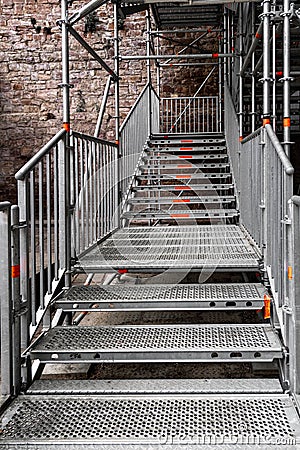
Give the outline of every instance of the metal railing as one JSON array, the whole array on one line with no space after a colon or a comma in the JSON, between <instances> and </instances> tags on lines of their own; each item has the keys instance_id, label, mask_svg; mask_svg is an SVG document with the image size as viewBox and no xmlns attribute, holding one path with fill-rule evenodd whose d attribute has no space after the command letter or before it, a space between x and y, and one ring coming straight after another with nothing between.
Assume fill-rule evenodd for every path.
<instances>
[{"instance_id":1,"label":"metal railing","mask_svg":"<svg viewBox=\"0 0 300 450\"><path fill-rule=\"evenodd\" d=\"M161 98L160 109L161 122L160 125L160 132L165 133L215 133L219 131L219 101L218 96L203 96L199 97L177 97Z\"/></svg>"},{"instance_id":2,"label":"metal railing","mask_svg":"<svg viewBox=\"0 0 300 450\"><path fill-rule=\"evenodd\" d=\"M112 230L118 226L118 147L116 144L80 133L73 132L71 138L71 185L70 202L73 206L72 221L72 256L77 256L97 242Z\"/></svg>"},{"instance_id":3,"label":"metal railing","mask_svg":"<svg viewBox=\"0 0 300 450\"><path fill-rule=\"evenodd\" d=\"M151 85L147 84L141 92L122 125L120 129L120 138L121 168L121 191L124 199L133 176L139 159L144 146L151 132L158 132L159 112L159 100Z\"/></svg>"},{"instance_id":4,"label":"metal railing","mask_svg":"<svg viewBox=\"0 0 300 450\"><path fill-rule=\"evenodd\" d=\"M20 294L20 282L19 284L20 270L19 233L19 210L17 206L13 206L8 202L0 202L0 240L1 244L0 265L0 303L1 325L1 395L5 398L11 395L16 395L20 392L21 382L21 345L24 349L24 336L21 337L20 322L24 320L27 304L21 301Z\"/></svg>"},{"instance_id":5,"label":"metal railing","mask_svg":"<svg viewBox=\"0 0 300 450\"><path fill-rule=\"evenodd\" d=\"M20 249L21 259L20 288L23 301L28 303L27 323L22 323L22 335L27 344L42 320L45 325L50 323L49 312L47 308L60 277L65 268L66 215L67 207L65 202L66 174L65 147L64 142L66 134L66 130L61 130L36 154L17 172L16 176L18 188L18 201L20 212Z\"/></svg>"}]
</instances>

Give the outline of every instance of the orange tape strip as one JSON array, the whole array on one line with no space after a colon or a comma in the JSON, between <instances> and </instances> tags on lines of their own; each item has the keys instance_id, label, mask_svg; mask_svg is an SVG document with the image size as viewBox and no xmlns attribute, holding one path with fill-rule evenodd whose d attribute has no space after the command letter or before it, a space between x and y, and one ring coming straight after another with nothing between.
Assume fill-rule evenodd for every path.
<instances>
[{"instance_id":1,"label":"orange tape strip","mask_svg":"<svg viewBox=\"0 0 300 450\"><path fill-rule=\"evenodd\" d=\"M271 299L269 295L265 294L264 297L264 319L269 319L271 315Z\"/></svg>"},{"instance_id":2,"label":"orange tape strip","mask_svg":"<svg viewBox=\"0 0 300 450\"><path fill-rule=\"evenodd\" d=\"M68 132L70 132L71 128L70 127L70 123L63 123L63 128Z\"/></svg>"},{"instance_id":3,"label":"orange tape strip","mask_svg":"<svg viewBox=\"0 0 300 450\"><path fill-rule=\"evenodd\" d=\"M176 168L188 168L192 167L192 164L181 164L176 166L178 167Z\"/></svg>"},{"instance_id":4,"label":"orange tape strip","mask_svg":"<svg viewBox=\"0 0 300 450\"><path fill-rule=\"evenodd\" d=\"M213 53L212 56L214 58L218 58L219 56L219 54L217 53Z\"/></svg>"},{"instance_id":5,"label":"orange tape strip","mask_svg":"<svg viewBox=\"0 0 300 450\"><path fill-rule=\"evenodd\" d=\"M261 39L262 37L263 36L259 33L256 33L255 37L258 39Z\"/></svg>"},{"instance_id":6,"label":"orange tape strip","mask_svg":"<svg viewBox=\"0 0 300 450\"><path fill-rule=\"evenodd\" d=\"M265 124L270 124L270 118L264 118L263 121L263 126L267 125Z\"/></svg>"},{"instance_id":7,"label":"orange tape strip","mask_svg":"<svg viewBox=\"0 0 300 450\"><path fill-rule=\"evenodd\" d=\"M288 279L291 280L293 279L293 275L292 266L288 266Z\"/></svg>"},{"instance_id":8,"label":"orange tape strip","mask_svg":"<svg viewBox=\"0 0 300 450\"><path fill-rule=\"evenodd\" d=\"M291 119L289 118L284 118L283 121L283 126L286 127L290 127L291 125Z\"/></svg>"},{"instance_id":9,"label":"orange tape strip","mask_svg":"<svg viewBox=\"0 0 300 450\"><path fill-rule=\"evenodd\" d=\"M243 139L243 136L240 136L239 139L240 143Z\"/></svg>"},{"instance_id":10,"label":"orange tape strip","mask_svg":"<svg viewBox=\"0 0 300 450\"><path fill-rule=\"evenodd\" d=\"M193 140L181 140L181 143L193 143Z\"/></svg>"},{"instance_id":11,"label":"orange tape strip","mask_svg":"<svg viewBox=\"0 0 300 450\"><path fill-rule=\"evenodd\" d=\"M173 203L189 203L190 201L190 199L177 199L173 200Z\"/></svg>"},{"instance_id":12,"label":"orange tape strip","mask_svg":"<svg viewBox=\"0 0 300 450\"><path fill-rule=\"evenodd\" d=\"M176 179L190 179L191 177L191 175L176 175Z\"/></svg>"},{"instance_id":13,"label":"orange tape strip","mask_svg":"<svg viewBox=\"0 0 300 450\"><path fill-rule=\"evenodd\" d=\"M20 265L15 265L11 267L11 274L12 278L19 278L20 276Z\"/></svg>"},{"instance_id":14,"label":"orange tape strip","mask_svg":"<svg viewBox=\"0 0 300 450\"><path fill-rule=\"evenodd\" d=\"M179 158L184 159L191 159L194 157L191 155L179 155Z\"/></svg>"},{"instance_id":15,"label":"orange tape strip","mask_svg":"<svg viewBox=\"0 0 300 450\"><path fill-rule=\"evenodd\" d=\"M193 149L190 147L180 147L180 150L187 151L189 151Z\"/></svg>"},{"instance_id":16,"label":"orange tape strip","mask_svg":"<svg viewBox=\"0 0 300 450\"><path fill-rule=\"evenodd\" d=\"M175 190L181 190L179 191L184 190L191 190L191 187L187 186L177 186L176 185Z\"/></svg>"},{"instance_id":17,"label":"orange tape strip","mask_svg":"<svg viewBox=\"0 0 300 450\"><path fill-rule=\"evenodd\" d=\"M184 217L190 217L190 214L172 214L169 216L174 218L178 217L176 218L182 217L186 218Z\"/></svg>"}]
</instances>

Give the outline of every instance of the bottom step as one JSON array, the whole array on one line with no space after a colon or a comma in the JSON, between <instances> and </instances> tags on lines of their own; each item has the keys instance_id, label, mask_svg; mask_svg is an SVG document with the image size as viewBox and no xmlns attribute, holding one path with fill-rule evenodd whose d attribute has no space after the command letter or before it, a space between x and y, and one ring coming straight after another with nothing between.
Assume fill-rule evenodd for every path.
<instances>
[{"instance_id":1,"label":"bottom step","mask_svg":"<svg viewBox=\"0 0 300 450\"><path fill-rule=\"evenodd\" d=\"M244 449L299 448L300 438L300 422L291 398L285 394L207 395L189 395L185 394L159 395L74 395L22 396L15 400L3 415L0 439L0 447L8 449L78 449L134 450L167 449L177 450L195 448Z\"/></svg>"}]
</instances>

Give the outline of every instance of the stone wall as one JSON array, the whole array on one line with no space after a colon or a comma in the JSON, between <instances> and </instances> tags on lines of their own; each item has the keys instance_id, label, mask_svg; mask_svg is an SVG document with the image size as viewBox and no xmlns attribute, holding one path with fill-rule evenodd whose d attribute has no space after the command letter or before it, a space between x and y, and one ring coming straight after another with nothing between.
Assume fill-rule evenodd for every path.
<instances>
[{"instance_id":1,"label":"stone wall","mask_svg":"<svg viewBox=\"0 0 300 450\"><path fill-rule=\"evenodd\" d=\"M2 14L0 18L1 76L0 96L1 102L1 121L0 125L1 139L0 198L15 201L15 172L61 128L62 119L61 74L61 45L60 30L56 23L60 16L60 2L56 0L0 0L0 7ZM71 36L70 41L70 64L71 82L74 86L71 92L71 126L78 131L93 134L107 75L80 45ZM100 8L95 15L90 16L79 23L76 28L108 64L113 68L113 17L111 4ZM193 95L207 72L207 68L185 68L172 66L162 71L162 95ZM120 93L121 115L123 119L146 82L146 65L145 61L120 63L121 77ZM126 19L120 33L121 54L145 54L145 13L140 13ZM113 92L112 88L101 136L107 139L113 139L114 122ZM161 39L161 52L168 53L179 51L182 47ZM217 42L211 35L210 38L200 42L199 49L210 47L217 51ZM179 38L184 43L190 42L193 37L182 34ZM74 1L72 8L76 10L83 2ZM157 79L153 63L153 80Z\"/></svg>"}]
</instances>

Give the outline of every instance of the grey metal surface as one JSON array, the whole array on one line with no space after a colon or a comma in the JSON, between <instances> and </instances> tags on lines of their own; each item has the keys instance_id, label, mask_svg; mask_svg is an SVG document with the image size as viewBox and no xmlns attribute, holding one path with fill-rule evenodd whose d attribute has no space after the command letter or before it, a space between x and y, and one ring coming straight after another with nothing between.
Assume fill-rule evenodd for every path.
<instances>
[{"instance_id":1,"label":"grey metal surface","mask_svg":"<svg viewBox=\"0 0 300 450\"><path fill-rule=\"evenodd\" d=\"M282 350L280 341L277 335L270 326L266 325L134 325L130 326L68 326L56 327L43 335L30 349L30 357L45 362L127 362L198 362L234 361L238 362L271 361L282 356Z\"/></svg>"},{"instance_id":2,"label":"grey metal surface","mask_svg":"<svg viewBox=\"0 0 300 450\"><path fill-rule=\"evenodd\" d=\"M122 214L123 218L136 220L141 219L171 219L176 220L200 219L233 218L238 216L238 211L235 209L189 209L185 206L183 209L179 210L172 209L168 210L162 210L153 208L145 209L141 211L128 211ZM183 206L185 205L183 202Z\"/></svg>"},{"instance_id":3,"label":"grey metal surface","mask_svg":"<svg viewBox=\"0 0 300 450\"><path fill-rule=\"evenodd\" d=\"M217 393L233 394L242 393L279 394L283 392L281 385L278 379L139 379L115 380L36 380L31 386L26 394L44 395L51 394L121 394L167 394L171 393L178 394L219 394Z\"/></svg>"},{"instance_id":4,"label":"grey metal surface","mask_svg":"<svg viewBox=\"0 0 300 450\"><path fill-rule=\"evenodd\" d=\"M180 179L178 180L197 179L199 180L204 179L228 179L232 177L231 173L206 173L198 172L190 174L186 174L178 173L179 172L172 174L164 174L164 173L140 175L140 174L136 175L137 179L142 181L155 180L153 181L162 180L173 180Z\"/></svg>"},{"instance_id":5,"label":"grey metal surface","mask_svg":"<svg viewBox=\"0 0 300 450\"><path fill-rule=\"evenodd\" d=\"M218 270L238 270L246 268L250 270L257 270L259 254L256 248L249 242L240 228L234 225L187 225L183 226L157 227L132 227L120 229L102 243L86 252L80 259L75 268L82 270L108 270L124 268L134 270L163 270L167 268L186 269L204 268ZM142 237L146 242L142 247L131 245L131 239ZM243 245L232 243L227 243L227 238L243 238ZM214 240L217 236L223 239L223 245L214 246ZM152 246L154 238L159 238L161 246L159 248ZM124 240L124 244L119 247L113 243L115 239ZM204 246L202 240L207 237L210 241L206 241ZM173 242L174 237L180 240L177 242Z\"/></svg>"},{"instance_id":6,"label":"grey metal surface","mask_svg":"<svg viewBox=\"0 0 300 450\"><path fill-rule=\"evenodd\" d=\"M216 446L223 449L227 444L233 448L232 437L239 437L238 445L249 444L249 438L255 439L254 444L263 449L272 447L279 440L297 448L300 434L299 420L294 405L287 395L194 395L171 395L158 396L153 395L140 396L124 395L110 397L106 395L74 396L69 395L61 396L23 396L14 401L2 418L2 432L0 436L1 445L9 444L14 445L34 444L43 449L43 444L53 444L60 448L78 444L93 448L99 445L124 445L126 449L136 445L138 449L145 448L185 448L187 440L198 448L203 445L208 448Z\"/></svg>"},{"instance_id":7,"label":"grey metal surface","mask_svg":"<svg viewBox=\"0 0 300 450\"><path fill-rule=\"evenodd\" d=\"M191 155L187 154L176 155L165 153L163 150L157 153L160 153L158 154L153 153L150 157L149 152L145 152L144 156L141 159L148 162L157 162L164 161L171 162L169 161L175 162L189 160L197 161L202 160L221 160L228 159L228 155L225 153L216 153L218 154L210 153L205 153L195 154L195 153Z\"/></svg>"},{"instance_id":8,"label":"grey metal surface","mask_svg":"<svg viewBox=\"0 0 300 450\"><path fill-rule=\"evenodd\" d=\"M140 170L172 170L179 169L190 170L209 169L213 170L224 169L229 169L230 166L229 163L190 163L186 161L181 161L179 160L177 164L166 164L162 163L158 164L140 164L139 167Z\"/></svg>"},{"instance_id":9,"label":"grey metal surface","mask_svg":"<svg viewBox=\"0 0 300 450\"><path fill-rule=\"evenodd\" d=\"M128 200L128 204L133 204L148 203L155 204L153 203L167 204L190 203L188 204L197 203L203 204L209 203L213 203L222 204L231 203L235 201L235 196L212 196L214 195L204 197L195 195L197 196L181 196L177 198L176 196L171 197L163 196L165 197L159 196L149 196L145 197L137 196Z\"/></svg>"},{"instance_id":10,"label":"grey metal surface","mask_svg":"<svg viewBox=\"0 0 300 450\"><path fill-rule=\"evenodd\" d=\"M121 310L157 310L161 309L180 310L186 309L201 310L213 309L217 310L260 309L263 305L263 298L266 291L264 287L260 284L243 283L245 284L202 284L166 285L118 285L102 286L98 285L94 286L74 286L64 297L60 298L56 301L56 306L65 310L75 311L92 309L93 311L102 310L114 311Z\"/></svg>"},{"instance_id":11,"label":"grey metal surface","mask_svg":"<svg viewBox=\"0 0 300 450\"><path fill-rule=\"evenodd\" d=\"M132 187L132 191L164 191L168 192L173 191L187 191L191 190L197 193L202 191L204 192L211 191L215 193L214 191L229 191L233 189L234 185L229 183L227 184L217 184L163 184L141 185Z\"/></svg>"},{"instance_id":12,"label":"grey metal surface","mask_svg":"<svg viewBox=\"0 0 300 450\"><path fill-rule=\"evenodd\" d=\"M146 154L152 153L155 155L158 153L174 153L185 154L185 153L197 156L201 156L202 154L206 155L211 152L211 156L216 155L214 156L222 155L226 156L226 153L219 153L225 151L226 147L219 145L215 145L203 144L202 146L195 144L179 144L176 146L168 141L166 144L160 143L161 144L156 144L151 141L152 146L145 147Z\"/></svg>"}]
</instances>

